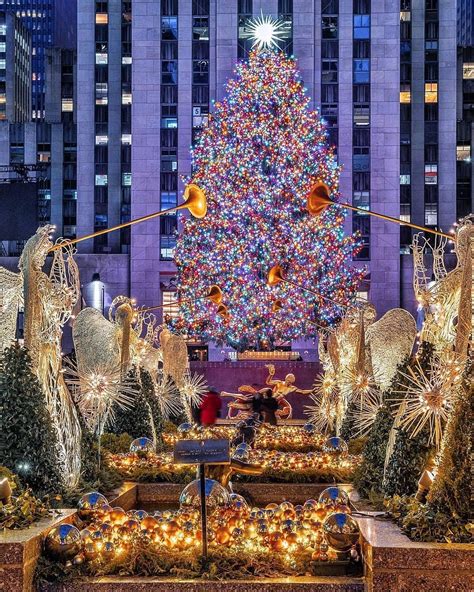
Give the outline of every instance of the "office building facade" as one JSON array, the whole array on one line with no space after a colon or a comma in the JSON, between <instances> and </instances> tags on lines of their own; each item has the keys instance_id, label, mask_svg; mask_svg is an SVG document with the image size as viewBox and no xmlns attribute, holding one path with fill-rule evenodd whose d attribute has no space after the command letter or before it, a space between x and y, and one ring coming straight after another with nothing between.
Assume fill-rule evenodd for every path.
<instances>
[{"instance_id":1,"label":"office building facade","mask_svg":"<svg viewBox=\"0 0 474 592\"><path fill-rule=\"evenodd\" d=\"M53 54L46 73L55 82L44 98L52 126L61 124L63 144L58 144L50 160L62 176L56 184L51 171L50 206L45 217L57 224L65 236L85 235L178 204L191 171L190 148L205 125L214 100L221 100L237 60L246 58L253 42L248 37L249 20L263 13L281 21L283 33L280 48L296 59L311 102L327 123L329 141L335 145L342 171L340 188L343 198L359 207L448 231L456 218L472 210L472 173L466 181L467 160L472 152L471 125L455 121L470 118L470 73L461 79L460 72L470 72L469 48L460 59L457 49L457 5L449 0L403 0L387 3L365 0L100 0L77 3L77 72L75 90L71 93L58 55ZM176 270L172 259L179 224L176 215L170 215L81 243L79 259L85 282L97 271L111 296L123 293L136 297L140 304L153 305L173 302ZM414 311L410 248L412 231L362 214L348 215L346 231L360 233L364 246L353 264L368 268L367 282L360 289L376 305L379 315L399 305ZM77 172L65 156L75 132L65 136L65 118L77 123Z\"/></svg>"},{"instance_id":2,"label":"office building facade","mask_svg":"<svg viewBox=\"0 0 474 592\"><path fill-rule=\"evenodd\" d=\"M46 80L47 54L50 49L54 47L73 50L76 46L76 22L77 0L0 0L0 8L15 14L31 35L31 112L28 118L37 121L44 120L46 116Z\"/></svg>"},{"instance_id":3,"label":"office building facade","mask_svg":"<svg viewBox=\"0 0 474 592\"><path fill-rule=\"evenodd\" d=\"M31 108L31 36L21 20L8 11L2 10L0 5L0 121L9 121L15 123L29 120Z\"/></svg>"}]
</instances>

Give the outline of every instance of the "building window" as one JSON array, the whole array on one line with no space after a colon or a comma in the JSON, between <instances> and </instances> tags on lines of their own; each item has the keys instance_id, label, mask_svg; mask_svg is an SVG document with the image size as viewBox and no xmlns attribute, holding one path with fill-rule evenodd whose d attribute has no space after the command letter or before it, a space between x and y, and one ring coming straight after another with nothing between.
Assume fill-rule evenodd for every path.
<instances>
[{"instance_id":1,"label":"building window","mask_svg":"<svg viewBox=\"0 0 474 592\"><path fill-rule=\"evenodd\" d=\"M438 101L438 84L435 82L431 82L429 83L425 83L425 102L428 103L437 103Z\"/></svg>"},{"instance_id":2,"label":"building window","mask_svg":"<svg viewBox=\"0 0 474 592\"><path fill-rule=\"evenodd\" d=\"M369 81L370 63L369 59L355 59L353 64L354 72L354 83L368 83Z\"/></svg>"},{"instance_id":3,"label":"building window","mask_svg":"<svg viewBox=\"0 0 474 592\"><path fill-rule=\"evenodd\" d=\"M108 179L107 174L96 174L95 177L95 185L98 186L106 186L108 182Z\"/></svg>"},{"instance_id":4,"label":"building window","mask_svg":"<svg viewBox=\"0 0 474 592\"><path fill-rule=\"evenodd\" d=\"M177 193L175 192L168 192L162 191L161 194L161 209L170 209L176 207L177 203Z\"/></svg>"},{"instance_id":5,"label":"building window","mask_svg":"<svg viewBox=\"0 0 474 592\"><path fill-rule=\"evenodd\" d=\"M430 226L436 226L438 222L438 207L436 203L432 204L425 204L425 225Z\"/></svg>"},{"instance_id":6,"label":"building window","mask_svg":"<svg viewBox=\"0 0 474 592\"><path fill-rule=\"evenodd\" d=\"M463 79L474 79L474 62L469 62L471 63L463 63Z\"/></svg>"},{"instance_id":7,"label":"building window","mask_svg":"<svg viewBox=\"0 0 474 592\"><path fill-rule=\"evenodd\" d=\"M167 320L171 320L175 319L179 317L179 306L177 298L177 295L175 291L163 291L162 293L163 303L163 316L167 318Z\"/></svg>"},{"instance_id":8,"label":"building window","mask_svg":"<svg viewBox=\"0 0 474 592\"><path fill-rule=\"evenodd\" d=\"M338 35L338 17L334 16L328 17L326 16L322 18L322 39L337 39Z\"/></svg>"},{"instance_id":9,"label":"building window","mask_svg":"<svg viewBox=\"0 0 474 592\"><path fill-rule=\"evenodd\" d=\"M125 105L131 105L132 103L132 94L130 93L122 93L122 104Z\"/></svg>"},{"instance_id":10,"label":"building window","mask_svg":"<svg viewBox=\"0 0 474 592\"><path fill-rule=\"evenodd\" d=\"M356 260L366 260L370 259L370 220L369 216L365 215L357 215L357 214L353 216L353 229L354 233L357 233L362 244L362 247L359 252L354 258Z\"/></svg>"},{"instance_id":11,"label":"building window","mask_svg":"<svg viewBox=\"0 0 474 592\"><path fill-rule=\"evenodd\" d=\"M193 28L192 32L193 36L193 40L204 41L209 41L209 17L193 17Z\"/></svg>"},{"instance_id":12,"label":"building window","mask_svg":"<svg viewBox=\"0 0 474 592\"><path fill-rule=\"evenodd\" d=\"M174 252L176 245L176 237L172 236L160 235L160 260L173 260L174 256Z\"/></svg>"},{"instance_id":13,"label":"building window","mask_svg":"<svg viewBox=\"0 0 474 592\"><path fill-rule=\"evenodd\" d=\"M400 220L410 223L411 221L411 207L410 203L401 203L400 206Z\"/></svg>"},{"instance_id":14,"label":"building window","mask_svg":"<svg viewBox=\"0 0 474 592\"><path fill-rule=\"evenodd\" d=\"M462 145L457 145L456 153L457 161L465 161L470 162L471 158L471 148L469 144L464 144Z\"/></svg>"},{"instance_id":15,"label":"building window","mask_svg":"<svg viewBox=\"0 0 474 592\"><path fill-rule=\"evenodd\" d=\"M108 24L108 14L106 13L96 13L96 24L100 25L104 25Z\"/></svg>"},{"instance_id":16,"label":"building window","mask_svg":"<svg viewBox=\"0 0 474 592\"><path fill-rule=\"evenodd\" d=\"M410 185L411 181L410 174L404 174L400 175L400 185Z\"/></svg>"},{"instance_id":17,"label":"building window","mask_svg":"<svg viewBox=\"0 0 474 592\"><path fill-rule=\"evenodd\" d=\"M178 21L177 17L162 17L162 40L178 40Z\"/></svg>"},{"instance_id":18,"label":"building window","mask_svg":"<svg viewBox=\"0 0 474 592\"><path fill-rule=\"evenodd\" d=\"M370 15L354 15L354 39L370 39Z\"/></svg>"},{"instance_id":19,"label":"building window","mask_svg":"<svg viewBox=\"0 0 474 592\"><path fill-rule=\"evenodd\" d=\"M425 185L436 185L438 182L437 169L438 164L426 164L425 167Z\"/></svg>"}]
</instances>

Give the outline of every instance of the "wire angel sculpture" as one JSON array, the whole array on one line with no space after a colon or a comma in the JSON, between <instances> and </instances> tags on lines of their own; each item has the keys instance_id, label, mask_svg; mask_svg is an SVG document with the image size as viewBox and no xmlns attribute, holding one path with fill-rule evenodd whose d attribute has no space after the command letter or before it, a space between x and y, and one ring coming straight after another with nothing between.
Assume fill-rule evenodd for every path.
<instances>
[{"instance_id":1,"label":"wire angel sculpture","mask_svg":"<svg viewBox=\"0 0 474 592\"><path fill-rule=\"evenodd\" d=\"M59 249L54 252L50 274L44 273L43 268L47 255L53 244L49 235L55 230L53 226L48 225L39 228L34 236L28 240L20 258L19 265L24 281L25 322L24 327L25 345L30 353L33 369L44 389L47 406L53 425L58 437L58 455L65 486L74 488L79 479L81 467L81 428L75 407L63 377L61 346L63 327L70 318L80 293L79 272L74 259L74 249L70 246Z\"/></svg>"},{"instance_id":2,"label":"wire angel sculpture","mask_svg":"<svg viewBox=\"0 0 474 592\"><path fill-rule=\"evenodd\" d=\"M412 247L414 260L414 272L413 285L417 299L424 312L424 321L419 340L432 343L438 353L451 348L461 331L468 335L467 341L472 330L472 322L470 308L470 298L462 288L469 281L472 290L472 244L474 240L474 216L471 214L460 222L456 233L453 237L457 259L456 267L446 274L443 259L445 243L436 243L433 249L427 240L419 235L414 236ZM427 254L433 254L433 265L434 281L428 281L429 273L424 259ZM464 292L463 302L460 298ZM468 313L466 318L464 310ZM462 322L458 323L460 316Z\"/></svg>"}]
</instances>

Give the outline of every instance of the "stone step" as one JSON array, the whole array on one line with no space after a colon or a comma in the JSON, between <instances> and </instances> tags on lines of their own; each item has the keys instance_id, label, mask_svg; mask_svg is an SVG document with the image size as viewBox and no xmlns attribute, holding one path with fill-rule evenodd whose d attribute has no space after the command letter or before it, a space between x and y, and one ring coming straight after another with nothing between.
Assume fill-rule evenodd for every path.
<instances>
[{"instance_id":1,"label":"stone step","mask_svg":"<svg viewBox=\"0 0 474 592\"><path fill-rule=\"evenodd\" d=\"M329 577L294 577L282 578L224 581L203 581L140 577L118 577L114 578L106 577L68 582L60 584L52 584L41 588L41 592L182 592L364 592L364 578L328 576Z\"/></svg>"}]
</instances>

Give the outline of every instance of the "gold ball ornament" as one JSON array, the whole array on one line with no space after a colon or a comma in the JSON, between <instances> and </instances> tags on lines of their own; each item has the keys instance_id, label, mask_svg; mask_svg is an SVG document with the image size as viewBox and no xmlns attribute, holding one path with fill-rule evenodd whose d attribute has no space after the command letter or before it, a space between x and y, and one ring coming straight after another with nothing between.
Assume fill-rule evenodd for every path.
<instances>
[{"instance_id":1,"label":"gold ball ornament","mask_svg":"<svg viewBox=\"0 0 474 592\"><path fill-rule=\"evenodd\" d=\"M228 491L216 481L211 479L205 478L205 488L206 502L209 508L214 509L218 507L227 506L230 504L230 496ZM183 490L180 497L180 507L186 507L196 508L200 507L201 500L200 491L200 480L197 479L188 484Z\"/></svg>"},{"instance_id":2,"label":"gold ball ornament","mask_svg":"<svg viewBox=\"0 0 474 592\"><path fill-rule=\"evenodd\" d=\"M322 447L322 452L329 455L333 457L342 457L347 456L348 452L348 446L346 442L340 437L335 436L327 439Z\"/></svg>"},{"instance_id":3,"label":"gold ball ornament","mask_svg":"<svg viewBox=\"0 0 474 592\"><path fill-rule=\"evenodd\" d=\"M78 503L78 514L80 518L84 520L88 518L97 512L104 512L107 505L108 507L108 501L103 495L98 492L91 492L86 494L81 497Z\"/></svg>"},{"instance_id":4,"label":"gold ball ornament","mask_svg":"<svg viewBox=\"0 0 474 592\"><path fill-rule=\"evenodd\" d=\"M320 493L319 499L319 503L328 506L333 507L339 504L349 505L349 497L346 491L338 487L328 487Z\"/></svg>"},{"instance_id":5,"label":"gold ball ornament","mask_svg":"<svg viewBox=\"0 0 474 592\"><path fill-rule=\"evenodd\" d=\"M68 559L74 557L80 550L82 540L80 531L74 526L70 524L60 524L49 531L49 532L45 540L45 552L52 558L62 560Z\"/></svg>"},{"instance_id":6,"label":"gold ball ornament","mask_svg":"<svg viewBox=\"0 0 474 592\"><path fill-rule=\"evenodd\" d=\"M357 522L349 514L343 513L333 513L327 517L323 524L323 531L326 542L333 550L340 552L345 552L350 550L352 546L358 542L359 538L359 528Z\"/></svg>"}]
</instances>

